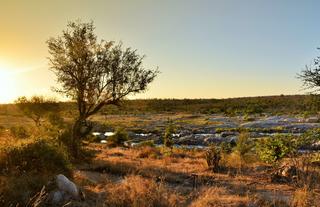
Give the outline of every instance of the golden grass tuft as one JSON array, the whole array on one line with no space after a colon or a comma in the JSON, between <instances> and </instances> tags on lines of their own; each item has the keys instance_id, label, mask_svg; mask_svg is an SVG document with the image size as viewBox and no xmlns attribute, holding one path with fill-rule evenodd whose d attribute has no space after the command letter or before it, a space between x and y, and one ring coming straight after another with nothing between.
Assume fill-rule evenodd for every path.
<instances>
[{"instance_id":1,"label":"golden grass tuft","mask_svg":"<svg viewBox=\"0 0 320 207\"><path fill-rule=\"evenodd\" d=\"M105 187L106 191L105 206L116 207L124 206L133 207L163 207L178 206L183 200L180 196L173 191L167 188L161 183L157 183L150 179L143 178L139 176L127 176L121 183L117 184L110 184Z\"/></svg>"},{"instance_id":2,"label":"golden grass tuft","mask_svg":"<svg viewBox=\"0 0 320 207\"><path fill-rule=\"evenodd\" d=\"M233 207L240 206L247 206L249 202L249 198L245 196L242 196L231 194L226 188L222 187L210 187L208 188L204 188L199 194L200 196L195 200L191 203L190 207L214 207L235 206Z\"/></svg>"}]
</instances>

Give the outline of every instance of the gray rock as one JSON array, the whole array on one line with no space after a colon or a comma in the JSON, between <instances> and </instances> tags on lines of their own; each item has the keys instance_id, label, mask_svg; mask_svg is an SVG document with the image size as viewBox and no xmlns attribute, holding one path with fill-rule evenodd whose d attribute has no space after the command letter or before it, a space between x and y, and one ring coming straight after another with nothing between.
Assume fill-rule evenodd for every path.
<instances>
[{"instance_id":1,"label":"gray rock","mask_svg":"<svg viewBox=\"0 0 320 207\"><path fill-rule=\"evenodd\" d=\"M71 181L65 176L61 174L58 174L56 178L57 188L58 186L59 191L64 192L64 194L70 195L73 199L79 199L80 197L80 195L78 187Z\"/></svg>"},{"instance_id":2,"label":"gray rock","mask_svg":"<svg viewBox=\"0 0 320 207\"><path fill-rule=\"evenodd\" d=\"M58 204L64 201L64 192L62 191L55 191L53 194L52 199L52 203L54 204Z\"/></svg>"}]
</instances>

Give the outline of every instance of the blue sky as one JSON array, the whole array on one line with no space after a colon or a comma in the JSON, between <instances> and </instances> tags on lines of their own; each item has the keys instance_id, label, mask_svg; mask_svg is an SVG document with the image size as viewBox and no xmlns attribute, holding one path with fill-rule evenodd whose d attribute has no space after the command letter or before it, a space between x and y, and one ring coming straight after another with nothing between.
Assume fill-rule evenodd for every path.
<instances>
[{"instance_id":1,"label":"blue sky","mask_svg":"<svg viewBox=\"0 0 320 207\"><path fill-rule=\"evenodd\" d=\"M118 1L79 1L73 0L65 1L61 0L53 1L17 1L1 0L0 13L2 24L0 31L0 65L6 65L6 70L20 71L11 79L16 81L16 91L15 96L37 94L42 93L51 94L50 87L55 84L53 75L48 70L46 41L49 37L59 35L69 20L81 19L85 21L93 20L96 26L96 31L99 37L108 40L122 41L124 45L136 48L142 54L146 54L145 66L151 68L159 67L161 73L146 93L136 96L135 98L220 98L248 96L255 96L305 93L301 88L301 82L296 78L296 74L304 68L305 64L309 64L319 53L316 48L320 46L320 26L318 22L320 18L319 5L318 1L248 1L225 0L217 1L192 0L158 1L126 0Z\"/></svg>"}]
</instances>

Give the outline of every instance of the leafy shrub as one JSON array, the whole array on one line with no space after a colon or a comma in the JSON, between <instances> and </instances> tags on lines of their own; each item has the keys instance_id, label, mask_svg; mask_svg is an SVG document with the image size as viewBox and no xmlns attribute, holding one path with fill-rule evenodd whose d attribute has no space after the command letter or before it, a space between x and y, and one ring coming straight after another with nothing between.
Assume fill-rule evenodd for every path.
<instances>
[{"instance_id":1,"label":"leafy shrub","mask_svg":"<svg viewBox=\"0 0 320 207\"><path fill-rule=\"evenodd\" d=\"M2 173L8 172L16 174L22 174L26 172L39 173L55 173L53 174L68 172L70 168L70 163L65 148L62 146L58 145L52 141L40 139L37 139L30 142L22 143L12 146L7 147L0 150L0 169L2 169Z\"/></svg>"},{"instance_id":2,"label":"leafy shrub","mask_svg":"<svg viewBox=\"0 0 320 207\"><path fill-rule=\"evenodd\" d=\"M208 167L214 172L217 172L219 168L219 163L221 159L221 150L217 147L215 145L211 145L207 151L206 150L205 156Z\"/></svg>"},{"instance_id":3,"label":"leafy shrub","mask_svg":"<svg viewBox=\"0 0 320 207\"><path fill-rule=\"evenodd\" d=\"M176 130L173 124L170 122L166 128L165 133L163 139L163 141L165 146L171 148L173 144L172 135L173 134L174 134Z\"/></svg>"},{"instance_id":4,"label":"leafy shrub","mask_svg":"<svg viewBox=\"0 0 320 207\"><path fill-rule=\"evenodd\" d=\"M17 138L27 138L29 135L27 130L22 126L14 126L10 128L10 131L11 135Z\"/></svg>"},{"instance_id":5,"label":"leafy shrub","mask_svg":"<svg viewBox=\"0 0 320 207\"><path fill-rule=\"evenodd\" d=\"M117 129L114 135L108 138L108 146L114 147L119 146L123 146L124 142L128 140L128 134L124 129L120 128L118 129Z\"/></svg>"},{"instance_id":6,"label":"leafy shrub","mask_svg":"<svg viewBox=\"0 0 320 207\"><path fill-rule=\"evenodd\" d=\"M297 139L292 136L288 135L278 135L274 137L263 138L258 141L257 147L257 151L260 157L260 159L268 163L273 163L278 161L283 158L293 154L296 153L299 146Z\"/></svg>"},{"instance_id":7,"label":"leafy shrub","mask_svg":"<svg viewBox=\"0 0 320 207\"><path fill-rule=\"evenodd\" d=\"M245 155L249 153L253 148L254 147L254 143L251 141L248 133L241 133L238 138L236 143L235 150L238 154L241 160L243 161L245 159Z\"/></svg>"},{"instance_id":8,"label":"leafy shrub","mask_svg":"<svg viewBox=\"0 0 320 207\"><path fill-rule=\"evenodd\" d=\"M232 151L235 146L236 145L232 142L223 142L220 144L221 152L224 153L228 154L232 152Z\"/></svg>"}]
</instances>

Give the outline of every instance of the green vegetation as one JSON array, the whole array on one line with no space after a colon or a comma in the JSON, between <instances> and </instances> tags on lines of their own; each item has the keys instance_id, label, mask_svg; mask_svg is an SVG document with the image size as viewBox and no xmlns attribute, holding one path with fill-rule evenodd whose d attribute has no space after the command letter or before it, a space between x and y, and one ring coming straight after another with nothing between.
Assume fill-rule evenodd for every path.
<instances>
[{"instance_id":1,"label":"green vegetation","mask_svg":"<svg viewBox=\"0 0 320 207\"><path fill-rule=\"evenodd\" d=\"M1 185L0 190L0 206L19 206L28 203L31 197L39 191L43 186L47 185L49 180L54 178L57 174L62 173L68 176L71 176L71 165L68 153L65 147L57 144L55 141L42 139L29 139L16 142L9 145L3 146L0 149L0 181Z\"/></svg>"},{"instance_id":2,"label":"green vegetation","mask_svg":"<svg viewBox=\"0 0 320 207\"><path fill-rule=\"evenodd\" d=\"M109 146L111 147L122 146L124 145L124 142L128 140L128 133L122 128L118 128L113 136L109 137L107 141Z\"/></svg>"},{"instance_id":3,"label":"green vegetation","mask_svg":"<svg viewBox=\"0 0 320 207\"><path fill-rule=\"evenodd\" d=\"M248 133L241 133L238 138L236 143L235 150L239 156L240 160L240 169L242 169L243 162L245 161L245 156L249 153L251 152L254 147L254 144L250 138Z\"/></svg>"},{"instance_id":4,"label":"green vegetation","mask_svg":"<svg viewBox=\"0 0 320 207\"><path fill-rule=\"evenodd\" d=\"M272 163L276 162L285 157L291 156L297 152L299 146L297 138L294 137L289 135L276 135L278 136L261 139L260 139L257 144L257 150L261 160L262 160L268 163Z\"/></svg>"},{"instance_id":5,"label":"green vegetation","mask_svg":"<svg viewBox=\"0 0 320 207\"><path fill-rule=\"evenodd\" d=\"M46 173L50 172L54 174L68 171L70 168L70 164L67 151L64 146L58 145L54 142L49 140L39 139L33 139L35 140L23 142L9 146L5 148L1 148L1 154L0 165L3 173L8 172L14 172L19 175L25 172Z\"/></svg>"},{"instance_id":6,"label":"green vegetation","mask_svg":"<svg viewBox=\"0 0 320 207\"><path fill-rule=\"evenodd\" d=\"M167 148L172 148L173 142L172 138L173 135L176 131L175 127L171 121L169 121L168 125L167 125L163 139L164 146L169 147Z\"/></svg>"}]
</instances>

